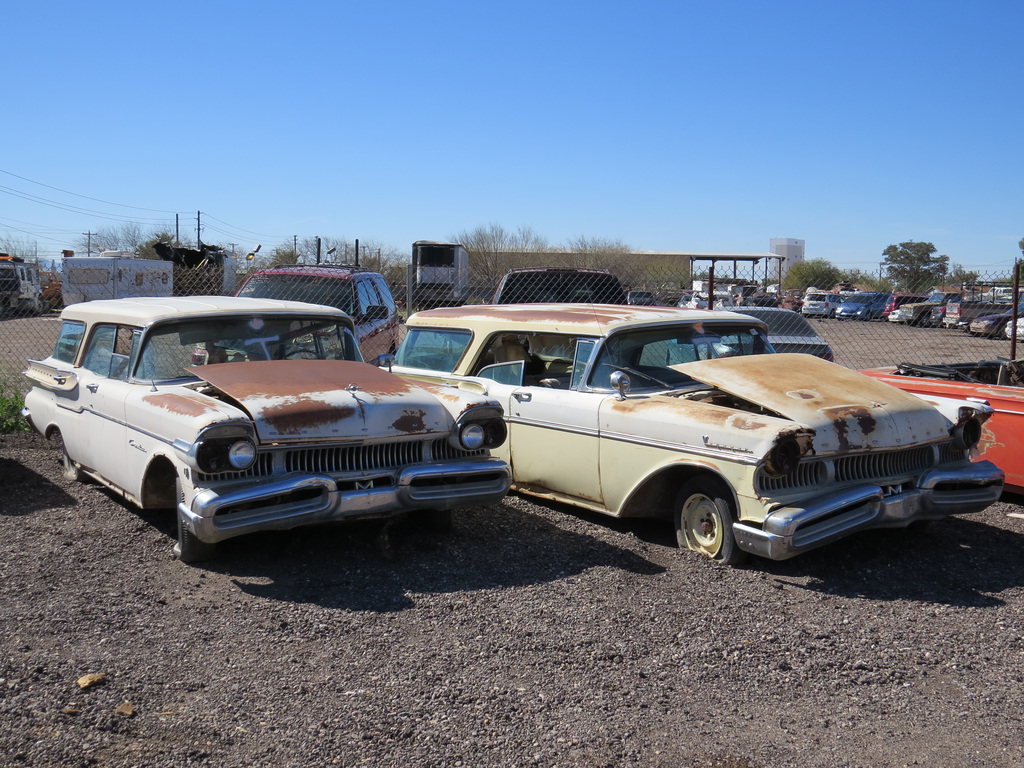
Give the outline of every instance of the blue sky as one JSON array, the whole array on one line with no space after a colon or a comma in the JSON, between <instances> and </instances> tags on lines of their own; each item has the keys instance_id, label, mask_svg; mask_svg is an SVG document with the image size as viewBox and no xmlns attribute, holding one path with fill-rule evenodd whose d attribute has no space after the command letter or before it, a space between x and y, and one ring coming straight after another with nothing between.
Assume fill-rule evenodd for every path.
<instances>
[{"instance_id":1,"label":"blue sky","mask_svg":"<svg viewBox=\"0 0 1024 768\"><path fill-rule=\"evenodd\" d=\"M415 239L443 239L480 225L526 226L556 244L581 236L616 239L641 250L767 251L771 237L802 238L809 258L825 258L840 266L876 270L887 245L907 240L930 241L953 262L985 271L1008 271L1024 234L1024 49L1024 4L1018 0L963 2L588 2L268 2L84 3L9 4L4 13L3 117L0 121L0 236L38 243L40 256L57 255L85 233L132 222L172 230L175 212L191 232L202 210L205 242L271 246L311 236L381 241L407 251Z\"/></svg>"}]
</instances>

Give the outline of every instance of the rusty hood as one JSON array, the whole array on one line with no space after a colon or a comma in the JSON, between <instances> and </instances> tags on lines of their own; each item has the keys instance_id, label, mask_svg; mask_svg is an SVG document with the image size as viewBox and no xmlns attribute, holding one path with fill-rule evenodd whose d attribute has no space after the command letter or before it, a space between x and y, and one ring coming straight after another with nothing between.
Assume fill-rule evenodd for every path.
<instances>
[{"instance_id":1,"label":"rusty hood","mask_svg":"<svg viewBox=\"0 0 1024 768\"><path fill-rule=\"evenodd\" d=\"M673 366L696 380L748 401L815 430L814 449L819 453L914 445L942 438L948 434L951 424L940 412L922 399L860 373L806 354L769 354L699 361Z\"/></svg>"},{"instance_id":2,"label":"rusty hood","mask_svg":"<svg viewBox=\"0 0 1024 768\"><path fill-rule=\"evenodd\" d=\"M240 405L251 417L261 442L296 442L354 440L384 440L411 435L437 433L448 435L452 422L450 415L434 396L413 382L362 362L323 360L281 360L192 366L188 370Z\"/></svg>"}]
</instances>

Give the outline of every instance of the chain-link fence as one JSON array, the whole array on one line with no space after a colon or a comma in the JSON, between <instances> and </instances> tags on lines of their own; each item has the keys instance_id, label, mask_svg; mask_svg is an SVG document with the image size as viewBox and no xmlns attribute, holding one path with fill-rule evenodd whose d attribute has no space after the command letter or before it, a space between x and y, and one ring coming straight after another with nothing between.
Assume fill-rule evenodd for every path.
<instances>
[{"instance_id":1,"label":"chain-link fence","mask_svg":"<svg viewBox=\"0 0 1024 768\"><path fill-rule=\"evenodd\" d=\"M477 255L461 249L416 254L411 262L370 281L354 281L345 309L366 322L435 306L497 302L600 302L650 306L679 306L736 310L782 307L793 313L768 319L771 337L781 349L784 339L817 336L830 346L836 363L858 369L906 362L923 364L1017 357L1009 329L1014 311L1012 271L973 276L969 283L949 285L933 279L906 287L888 285L881 276L867 284L791 285L783 275L781 291L778 259L690 257L648 253L580 254L560 253ZM1 336L0 393L23 392L29 387L22 374L28 359L41 359L51 353L59 331L58 314L63 302L136 295L232 295L252 271L235 271L235 262L194 267L122 259L118 265L102 264L96 257L78 274L64 266L50 274L42 274L37 287L0 278ZM303 281L302 299L337 305L338 281L369 270L333 267Z\"/></svg>"}]
</instances>

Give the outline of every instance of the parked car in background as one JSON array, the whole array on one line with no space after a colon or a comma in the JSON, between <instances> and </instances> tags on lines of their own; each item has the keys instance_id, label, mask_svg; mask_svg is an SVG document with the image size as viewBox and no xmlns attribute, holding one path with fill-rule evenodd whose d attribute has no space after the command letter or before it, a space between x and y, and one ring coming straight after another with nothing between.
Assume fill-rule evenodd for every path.
<instances>
[{"instance_id":1,"label":"parked car in background","mask_svg":"<svg viewBox=\"0 0 1024 768\"><path fill-rule=\"evenodd\" d=\"M175 509L178 526L177 554L184 563L208 558L219 541L256 531L289 529L308 524L413 513L443 528L450 522L451 507L495 502L504 495L511 480L506 462L489 455L506 437L500 404L492 397L400 379L361 361L350 317L336 308L295 302L215 296L100 300L71 305L63 310L61 330L51 357L31 362L25 373L33 385L25 397L25 415L36 431L63 441L65 477L74 480L92 477L142 509Z\"/></svg>"},{"instance_id":2,"label":"parked car in background","mask_svg":"<svg viewBox=\"0 0 1024 768\"><path fill-rule=\"evenodd\" d=\"M768 338L774 350L778 353L788 353L809 354L831 362L835 360L832 348L814 329L807 319L800 314L791 310L773 307L743 307L734 311L756 318L768 325Z\"/></svg>"},{"instance_id":3,"label":"parked car in background","mask_svg":"<svg viewBox=\"0 0 1024 768\"><path fill-rule=\"evenodd\" d=\"M492 304L565 302L564 303L628 304L627 295L618 278L608 270L540 267L509 270L499 283L492 300Z\"/></svg>"},{"instance_id":4,"label":"parked car in background","mask_svg":"<svg viewBox=\"0 0 1024 768\"><path fill-rule=\"evenodd\" d=\"M984 423L978 447L980 456L999 466L1005 474L1006 489L1017 494L1024 493L1024 361L985 360L980 362L958 363L916 364L903 363L897 366L872 369L862 372L888 384L923 397L940 397L961 400L967 406L984 399L995 411L991 418Z\"/></svg>"},{"instance_id":5,"label":"parked car in background","mask_svg":"<svg viewBox=\"0 0 1024 768\"><path fill-rule=\"evenodd\" d=\"M779 299L777 294L767 293L756 293L744 298L741 302L741 307L763 307L774 308L779 306Z\"/></svg>"},{"instance_id":6,"label":"parked car in background","mask_svg":"<svg viewBox=\"0 0 1024 768\"><path fill-rule=\"evenodd\" d=\"M627 294L627 304L639 306L655 306L657 303L656 298L653 292L644 290L630 290Z\"/></svg>"},{"instance_id":7,"label":"parked car in background","mask_svg":"<svg viewBox=\"0 0 1024 768\"><path fill-rule=\"evenodd\" d=\"M765 323L732 311L564 305L470 306L423 311L407 319L408 334L393 359L394 371L418 381L473 384L505 406L510 439L497 453L510 461L516 490L618 517L650 517L673 520L679 545L724 563L737 564L746 552L781 560L870 527L904 527L915 521L980 510L999 498L1003 474L988 461L972 462L970 455L992 410L983 404L944 403L940 409L915 396L811 355L773 354Z\"/></svg>"},{"instance_id":8,"label":"parked car in background","mask_svg":"<svg viewBox=\"0 0 1024 768\"><path fill-rule=\"evenodd\" d=\"M972 320L969 325L969 332L974 335L992 338L999 337L1010 337L1008 330L1010 324L1013 319L1013 308L1008 305L1005 311L993 314L981 315ZM1017 318L1024 317L1024 301L1017 308L1016 312Z\"/></svg>"},{"instance_id":9,"label":"parked car in background","mask_svg":"<svg viewBox=\"0 0 1024 768\"><path fill-rule=\"evenodd\" d=\"M933 308L946 305L951 300L959 300L960 292L947 292L935 291L921 301L905 301L895 306L887 318L890 322L897 322L916 326L929 325L931 321Z\"/></svg>"},{"instance_id":10,"label":"parked car in background","mask_svg":"<svg viewBox=\"0 0 1024 768\"><path fill-rule=\"evenodd\" d=\"M836 319L851 319L867 321L881 319L890 295L885 293L860 292L844 296L842 302L835 312Z\"/></svg>"},{"instance_id":11,"label":"parked car in background","mask_svg":"<svg viewBox=\"0 0 1024 768\"><path fill-rule=\"evenodd\" d=\"M1017 340L1024 339L1024 318L1018 318L1015 328L1011 322L1007 323L1004 330L1004 334L1007 339L1012 338L1015 330Z\"/></svg>"},{"instance_id":12,"label":"parked car in background","mask_svg":"<svg viewBox=\"0 0 1024 768\"><path fill-rule=\"evenodd\" d=\"M236 294L241 297L292 300L336 307L352 317L355 324L355 332L362 355L367 359L373 359L377 354L394 352L399 342L401 321L396 303L384 277L379 273L348 265L283 265L251 273Z\"/></svg>"},{"instance_id":13,"label":"parked car in background","mask_svg":"<svg viewBox=\"0 0 1024 768\"><path fill-rule=\"evenodd\" d=\"M888 300L882 314L883 318L888 320L893 311L905 304L911 302L923 301L928 296L921 294L892 294Z\"/></svg>"},{"instance_id":14,"label":"parked car in background","mask_svg":"<svg viewBox=\"0 0 1024 768\"><path fill-rule=\"evenodd\" d=\"M801 312L806 317L830 318L834 316L838 308L841 304L842 298L840 294L824 292L807 292L804 297Z\"/></svg>"}]
</instances>

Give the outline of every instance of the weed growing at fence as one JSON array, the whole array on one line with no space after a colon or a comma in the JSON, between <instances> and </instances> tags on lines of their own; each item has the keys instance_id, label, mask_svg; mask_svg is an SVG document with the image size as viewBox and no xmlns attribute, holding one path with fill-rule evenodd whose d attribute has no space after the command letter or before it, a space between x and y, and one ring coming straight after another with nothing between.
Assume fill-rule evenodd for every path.
<instances>
[{"instance_id":1,"label":"weed growing at fence","mask_svg":"<svg viewBox=\"0 0 1024 768\"><path fill-rule=\"evenodd\" d=\"M18 389L6 382L0 382L0 433L8 433L22 431L28 431L30 428L25 418L21 415L21 411L24 406L24 396Z\"/></svg>"}]
</instances>

